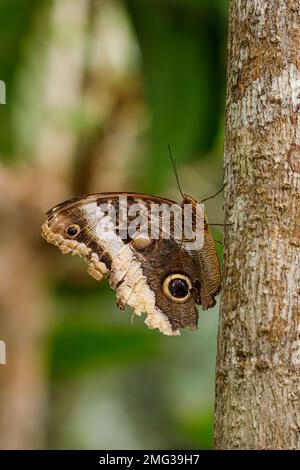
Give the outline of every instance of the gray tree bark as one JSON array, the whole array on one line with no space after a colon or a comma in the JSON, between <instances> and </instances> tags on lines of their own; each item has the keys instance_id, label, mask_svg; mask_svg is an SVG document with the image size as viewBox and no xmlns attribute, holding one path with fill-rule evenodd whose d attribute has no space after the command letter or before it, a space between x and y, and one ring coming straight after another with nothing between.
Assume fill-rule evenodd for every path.
<instances>
[{"instance_id":1,"label":"gray tree bark","mask_svg":"<svg viewBox=\"0 0 300 470\"><path fill-rule=\"evenodd\" d=\"M300 449L300 203L300 3L294 0L231 0L229 18L228 82L226 110L225 159L225 222L230 225L226 227L222 279L222 291L216 378L215 445L216 449Z\"/></svg>"}]
</instances>

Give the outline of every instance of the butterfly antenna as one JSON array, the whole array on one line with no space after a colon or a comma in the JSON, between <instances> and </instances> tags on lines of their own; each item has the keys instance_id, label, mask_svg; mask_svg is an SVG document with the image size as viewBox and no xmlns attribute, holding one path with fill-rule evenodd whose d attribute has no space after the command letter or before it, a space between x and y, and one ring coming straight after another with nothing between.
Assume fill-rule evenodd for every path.
<instances>
[{"instance_id":1,"label":"butterfly antenna","mask_svg":"<svg viewBox=\"0 0 300 470\"><path fill-rule=\"evenodd\" d=\"M176 165L176 161L172 154L170 145L168 145L169 154L170 158L172 164L176 179L178 187L178 188L183 199L185 198L183 191L182 191L179 179Z\"/></svg>"},{"instance_id":2,"label":"butterfly antenna","mask_svg":"<svg viewBox=\"0 0 300 470\"><path fill-rule=\"evenodd\" d=\"M202 203L208 200L212 199L222 192L225 186L224 184L221 189L216 192L216 193L211 196L208 197L201 200L201 204Z\"/></svg>"}]
</instances>

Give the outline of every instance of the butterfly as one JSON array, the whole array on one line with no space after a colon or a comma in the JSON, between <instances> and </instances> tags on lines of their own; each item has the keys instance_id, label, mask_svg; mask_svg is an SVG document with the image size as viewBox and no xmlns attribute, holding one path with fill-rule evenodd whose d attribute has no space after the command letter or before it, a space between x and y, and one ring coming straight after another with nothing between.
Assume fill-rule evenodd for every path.
<instances>
[{"instance_id":1,"label":"butterfly","mask_svg":"<svg viewBox=\"0 0 300 470\"><path fill-rule=\"evenodd\" d=\"M55 206L46 213L46 219L42 226L42 236L50 243L56 245L62 252L81 256L88 264L87 272L97 280L108 279L111 288L116 291L117 305L120 309L124 309L126 304L132 307L136 315L146 314L145 324L150 328L157 328L166 335L179 335L182 328L196 329L198 322L197 305L201 305L203 310L213 307L220 289L220 271L218 258L205 211L203 205L198 204L196 200L185 194L181 204L171 200L146 194L107 192L76 197ZM185 224L185 208L190 209L192 228L196 228L196 219L201 221L201 230L196 229L196 236L201 232L202 236L200 245L194 248L195 234L188 241L185 235L174 233ZM153 218L153 210L157 206L165 210ZM162 219L169 211L170 215L167 225L162 224Z\"/></svg>"}]
</instances>

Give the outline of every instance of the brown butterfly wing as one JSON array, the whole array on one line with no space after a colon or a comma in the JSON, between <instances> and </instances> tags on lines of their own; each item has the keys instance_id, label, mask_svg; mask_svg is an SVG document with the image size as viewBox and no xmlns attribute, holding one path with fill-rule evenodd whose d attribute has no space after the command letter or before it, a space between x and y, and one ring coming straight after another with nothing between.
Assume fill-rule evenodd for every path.
<instances>
[{"instance_id":1,"label":"brown butterfly wing","mask_svg":"<svg viewBox=\"0 0 300 470\"><path fill-rule=\"evenodd\" d=\"M147 313L146 323L151 328L157 328L164 333L170 335L179 334L179 328L187 327L194 330L197 326L198 315L195 303L202 303L203 308L208 308L214 304L214 297L218 290L218 281L215 249L209 230L205 235L204 246L197 252L191 252L176 240L170 239L147 240L141 243L137 240L120 238L120 226L113 226L110 239L100 226L104 218L101 208L104 203L111 203L118 213L120 193L102 193L72 199L56 206L47 213L47 219L42 228L42 234L47 241L56 245L65 253L70 252L82 256L88 263L88 272L98 280L107 277L112 288L116 290L118 307L123 308L125 304L132 306L136 314ZM171 279L170 285L181 284L181 288L185 281L190 281L189 295L184 302L166 295L165 279ZM123 196L129 197L129 204L143 200L147 205L152 202L176 204L172 201L152 196L134 193L123 193ZM181 276L181 280L173 277L177 275Z\"/></svg>"}]
</instances>

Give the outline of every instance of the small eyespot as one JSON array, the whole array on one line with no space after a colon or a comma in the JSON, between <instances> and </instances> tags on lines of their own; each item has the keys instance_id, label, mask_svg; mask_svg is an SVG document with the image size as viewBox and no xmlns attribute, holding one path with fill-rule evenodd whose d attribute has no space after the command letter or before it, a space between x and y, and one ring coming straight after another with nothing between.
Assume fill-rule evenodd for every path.
<instances>
[{"instance_id":1,"label":"small eyespot","mask_svg":"<svg viewBox=\"0 0 300 470\"><path fill-rule=\"evenodd\" d=\"M80 228L79 226L74 224L74 225L69 226L66 230L67 235L70 237L74 237L80 232Z\"/></svg>"},{"instance_id":2,"label":"small eyespot","mask_svg":"<svg viewBox=\"0 0 300 470\"><path fill-rule=\"evenodd\" d=\"M181 274L173 274L168 276L164 279L162 288L165 295L171 300L178 303L182 303L187 301L190 297L191 293L190 292L192 288L192 283L189 277L185 275Z\"/></svg>"}]
</instances>

